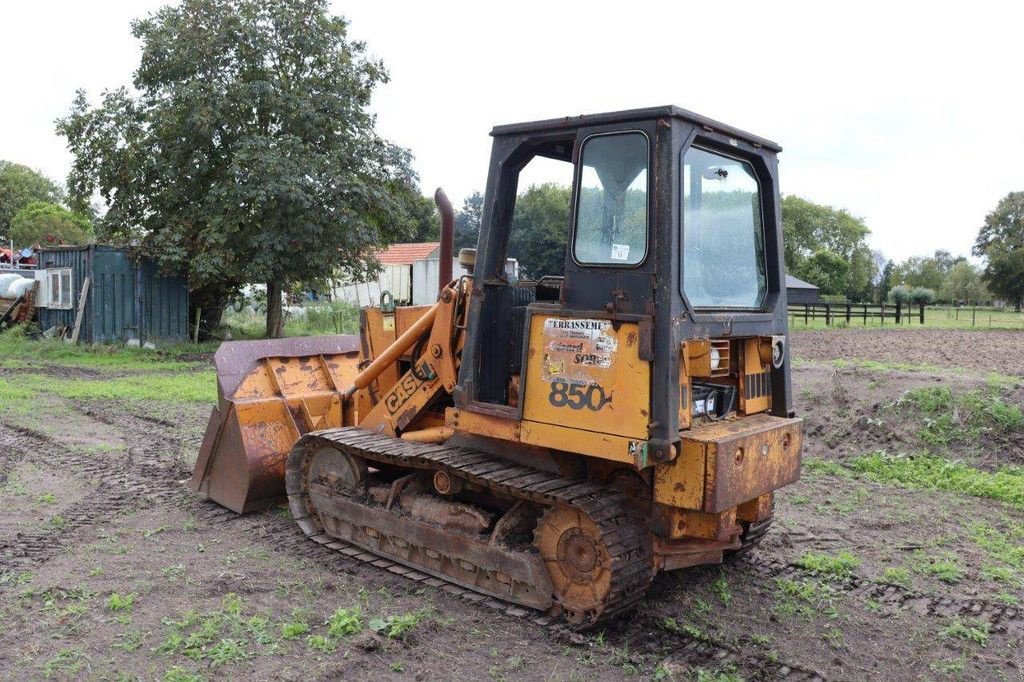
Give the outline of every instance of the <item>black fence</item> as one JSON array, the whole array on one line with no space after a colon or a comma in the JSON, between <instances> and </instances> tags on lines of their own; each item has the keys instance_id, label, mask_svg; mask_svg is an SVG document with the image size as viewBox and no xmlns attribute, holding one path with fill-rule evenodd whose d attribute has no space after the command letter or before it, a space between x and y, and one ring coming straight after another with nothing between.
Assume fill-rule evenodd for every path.
<instances>
[{"instance_id":1,"label":"black fence","mask_svg":"<svg viewBox=\"0 0 1024 682\"><path fill-rule=\"evenodd\" d=\"M849 323L860 322L865 325L875 321L884 326L887 321L891 324L925 324L925 305L912 303L876 304L848 303L817 303L815 304L789 304L788 309L791 325L802 321L807 326L813 321L824 320L825 324L830 326L839 322Z\"/></svg>"}]
</instances>

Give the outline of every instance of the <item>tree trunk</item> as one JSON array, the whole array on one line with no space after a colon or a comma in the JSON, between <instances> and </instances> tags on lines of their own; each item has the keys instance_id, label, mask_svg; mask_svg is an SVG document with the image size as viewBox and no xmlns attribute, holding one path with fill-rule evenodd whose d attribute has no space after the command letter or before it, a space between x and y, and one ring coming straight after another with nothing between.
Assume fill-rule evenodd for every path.
<instances>
[{"instance_id":1,"label":"tree trunk","mask_svg":"<svg viewBox=\"0 0 1024 682\"><path fill-rule=\"evenodd\" d=\"M283 331L282 298L282 287L280 283L274 282L267 282L266 332L266 338L281 338Z\"/></svg>"},{"instance_id":2,"label":"tree trunk","mask_svg":"<svg viewBox=\"0 0 1024 682\"><path fill-rule=\"evenodd\" d=\"M194 327L197 310L201 310L199 341L219 340L219 333L226 300L230 290L220 286L211 286L190 291L190 307L188 320L189 330L189 338L194 332Z\"/></svg>"}]
</instances>

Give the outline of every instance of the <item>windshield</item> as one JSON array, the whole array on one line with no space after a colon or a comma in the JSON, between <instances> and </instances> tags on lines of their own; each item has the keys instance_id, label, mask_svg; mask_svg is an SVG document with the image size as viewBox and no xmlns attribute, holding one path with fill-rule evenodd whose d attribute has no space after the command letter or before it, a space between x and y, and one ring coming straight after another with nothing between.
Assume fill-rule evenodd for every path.
<instances>
[{"instance_id":1,"label":"windshield","mask_svg":"<svg viewBox=\"0 0 1024 682\"><path fill-rule=\"evenodd\" d=\"M694 308L733 308L752 309L761 307L766 291L765 248L758 186L752 167L748 163L691 146L685 153L683 159L683 290Z\"/></svg>"},{"instance_id":2,"label":"windshield","mask_svg":"<svg viewBox=\"0 0 1024 682\"><path fill-rule=\"evenodd\" d=\"M591 136L583 145L575 232L574 255L578 263L602 265L637 265L645 258L647 245L647 186L648 148L646 135L640 133Z\"/></svg>"}]
</instances>

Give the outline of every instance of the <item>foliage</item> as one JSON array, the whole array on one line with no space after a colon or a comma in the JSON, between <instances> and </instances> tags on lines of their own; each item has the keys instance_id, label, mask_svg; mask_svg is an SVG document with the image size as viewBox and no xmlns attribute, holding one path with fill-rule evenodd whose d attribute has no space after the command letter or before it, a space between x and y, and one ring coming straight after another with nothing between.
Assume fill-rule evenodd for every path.
<instances>
[{"instance_id":1,"label":"foliage","mask_svg":"<svg viewBox=\"0 0 1024 682\"><path fill-rule=\"evenodd\" d=\"M88 218L55 204L36 201L28 204L19 211L11 221L8 237L20 248L29 247L38 244L46 245L50 243L59 244L84 245L94 240L94 229Z\"/></svg>"},{"instance_id":2,"label":"foliage","mask_svg":"<svg viewBox=\"0 0 1024 682\"><path fill-rule=\"evenodd\" d=\"M986 257L987 263L983 277L991 291L1014 305L1016 311L1020 311L1024 295L1024 191L1010 193L1000 200L995 209L986 216L984 224L979 231L973 250L975 255Z\"/></svg>"},{"instance_id":3,"label":"foliage","mask_svg":"<svg viewBox=\"0 0 1024 682\"><path fill-rule=\"evenodd\" d=\"M967 260L962 256L954 257L946 250L936 250L932 256L917 256L909 258L897 267L896 276L898 281L913 288L922 287L938 291L954 266Z\"/></svg>"},{"instance_id":4,"label":"foliage","mask_svg":"<svg viewBox=\"0 0 1024 682\"><path fill-rule=\"evenodd\" d=\"M942 284L939 296L940 300L956 303L977 304L978 302L991 300L991 296L987 290L981 278L981 271L965 260L955 264L950 270Z\"/></svg>"},{"instance_id":5,"label":"foliage","mask_svg":"<svg viewBox=\"0 0 1024 682\"><path fill-rule=\"evenodd\" d=\"M990 637L990 624L986 621L979 619L970 624L957 617L947 627L942 630L942 635L946 637L955 637L975 642L983 646L986 645Z\"/></svg>"},{"instance_id":6,"label":"foliage","mask_svg":"<svg viewBox=\"0 0 1024 682\"><path fill-rule=\"evenodd\" d=\"M888 300L893 303L908 304L911 300L913 289L906 285L900 285L893 288L889 291Z\"/></svg>"},{"instance_id":7,"label":"foliage","mask_svg":"<svg viewBox=\"0 0 1024 682\"><path fill-rule=\"evenodd\" d=\"M381 633L392 639L402 639L414 628L429 615L429 610L425 609L411 613L392 616L385 618L374 618L369 621L368 627L375 632Z\"/></svg>"},{"instance_id":8,"label":"foliage","mask_svg":"<svg viewBox=\"0 0 1024 682\"><path fill-rule=\"evenodd\" d=\"M513 215L507 255L518 260L521 278L535 279L545 275L563 275L568 235L570 204L570 188L556 183L545 183L531 186L517 197Z\"/></svg>"},{"instance_id":9,"label":"foliage","mask_svg":"<svg viewBox=\"0 0 1024 682\"><path fill-rule=\"evenodd\" d=\"M932 304L936 299L936 292L932 289L921 287L915 287L909 294L910 301L915 304Z\"/></svg>"},{"instance_id":10,"label":"foliage","mask_svg":"<svg viewBox=\"0 0 1024 682\"><path fill-rule=\"evenodd\" d=\"M877 266L866 240L870 232L863 220L854 216L845 210L817 204L790 194L782 200L782 212L787 272L818 286L825 293L841 293L854 301L869 300ZM846 268L838 265L841 259Z\"/></svg>"},{"instance_id":11,"label":"foliage","mask_svg":"<svg viewBox=\"0 0 1024 682\"><path fill-rule=\"evenodd\" d=\"M60 204L64 199L64 192L62 188L40 173L24 165L0 160L0 241L8 242L11 238L10 231L12 221L17 213L31 203L38 202Z\"/></svg>"},{"instance_id":12,"label":"foliage","mask_svg":"<svg viewBox=\"0 0 1024 682\"><path fill-rule=\"evenodd\" d=\"M109 596L106 604L107 608L113 611L130 611L134 605L136 600L136 594L132 593L125 595L115 592Z\"/></svg>"},{"instance_id":13,"label":"foliage","mask_svg":"<svg viewBox=\"0 0 1024 682\"><path fill-rule=\"evenodd\" d=\"M848 578L853 574L853 570L861 565L861 560L847 551L842 551L837 555L831 555L824 553L812 551L806 552L796 561L796 565L810 572L842 579Z\"/></svg>"},{"instance_id":14,"label":"foliage","mask_svg":"<svg viewBox=\"0 0 1024 682\"><path fill-rule=\"evenodd\" d=\"M193 305L219 307L231 290L246 282L266 282L271 293L296 280L326 278L341 268L357 275L372 269L371 254L381 246L411 235L414 225L407 200L415 185L408 152L378 136L368 105L375 88L389 79L382 63L367 57L364 43L349 40L347 20L329 13L327 0L185 0L132 23L132 33L142 44L141 62L133 77L133 91L123 88L104 93L100 105L93 108L80 90L68 115L57 123L75 158L68 185L74 198L100 193L109 209L104 220L111 233L156 259L164 271L183 271L193 288ZM268 333L280 335L278 297L268 309Z\"/></svg>"},{"instance_id":15,"label":"foliage","mask_svg":"<svg viewBox=\"0 0 1024 682\"><path fill-rule=\"evenodd\" d=\"M360 633L363 628L361 608L357 606L350 609L338 608L330 617L327 622L329 635L333 637L340 637Z\"/></svg>"},{"instance_id":16,"label":"foliage","mask_svg":"<svg viewBox=\"0 0 1024 682\"><path fill-rule=\"evenodd\" d=\"M462 248L476 248L482 220L484 198L480 191L476 191L464 199L462 209L457 212L455 225L454 246L456 252Z\"/></svg>"},{"instance_id":17,"label":"foliage","mask_svg":"<svg viewBox=\"0 0 1024 682\"><path fill-rule=\"evenodd\" d=\"M889 293L894 286L894 282L896 266L893 260L888 260L883 267L880 278L878 288L878 303L887 301Z\"/></svg>"},{"instance_id":18,"label":"foliage","mask_svg":"<svg viewBox=\"0 0 1024 682\"><path fill-rule=\"evenodd\" d=\"M900 485L905 487L949 491L1006 502L1020 509L1024 509L1024 467L1007 467L994 472L983 471L959 462L932 455L891 455L881 451L854 459L850 464L851 470L878 482Z\"/></svg>"}]
</instances>

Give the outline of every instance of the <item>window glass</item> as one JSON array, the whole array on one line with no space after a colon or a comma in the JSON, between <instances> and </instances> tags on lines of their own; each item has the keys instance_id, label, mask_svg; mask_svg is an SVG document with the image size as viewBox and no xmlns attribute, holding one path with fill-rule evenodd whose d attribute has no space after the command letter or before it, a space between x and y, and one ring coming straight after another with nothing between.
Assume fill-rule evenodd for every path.
<instances>
[{"instance_id":1,"label":"window glass","mask_svg":"<svg viewBox=\"0 0 1024 682\"><path fill-rule=\"evenodd\" d=\"M747 163L692 146L683 156L683 290L694 308L757 308L761 306L766 292L765 252L759 190L752 166Z\"/></svg>"},{"instance_id":2,"label":"window glass","mask_svg":"<svg viewBox=\"0 0 1024 682\"><path fill-rule=\"evenodd\" d=\"M573 166L570 162L536 156L519 172L516 197L507 251L506 274L511 282L519 279L536 281L545 276L564 276L565 257L568 240L571 186Z\"/></svg>"},{"instance_id":3,"label":"window glass","mask_svg":"<svg viewBox=\"0 0 1024 682\"><path fill-rule=\"evenodd\" d=\"M582 156L574 248L575 259L582 264L609 265L637 265L645 258L647 247L647 211L648 145L646 136L640 133L593 136L584 143Z\"/></svg>"}]
</instances>

